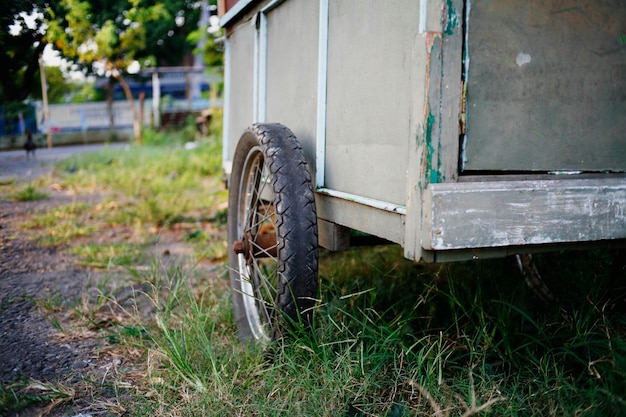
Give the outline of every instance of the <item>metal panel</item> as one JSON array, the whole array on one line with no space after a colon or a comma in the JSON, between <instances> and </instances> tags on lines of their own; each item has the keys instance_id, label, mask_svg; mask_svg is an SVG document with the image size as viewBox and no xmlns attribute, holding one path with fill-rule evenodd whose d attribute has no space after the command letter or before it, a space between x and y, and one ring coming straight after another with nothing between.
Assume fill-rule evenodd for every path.
<instances>
[{"instance_id":1,"label":"metal panel","mask_svg":"<svg viewBox=\"0 0 626 417\"><path fill-rule=\"evenodd\" d=\"M467 170L535 170L546 171L555 170L626 171L626 46L626 3L622 0L602 0L579 2L565 2L558 0L472 0L469 23L468 133L465 166Z\"/></svg>"},{"instance_id":2,"label":"metal panel","mask_svg":"<svg viewBox=\"0 0 626 417\"><path fill-rule=\"evenodd\" d=\"M307 159L312 165L315 157L315 145L317 100L318 18L319 2L308 0L289 0L267 13L266 120L270 122L279 122L290 128L302 144Z\"/></svg>"},{"instance_id":3,"label":"metal panel","mask_svg":"<svg viewBox=\"0 0 626 417\"><path fill-rule=\"evenodd\" d=\"M252 22L246 22L235 30L229 38L229 56L230 66L226 69L229 73L229 100L231 108L229 112L229 120L224 120L229 127L228 143L230 148L228 153L231 160L237 143L243 132L253 121L253 113L254 105L253 101L254 55L255 28Z\"/></svg>"},{"instance_id":4,"label":"metal panel","mask_svg":"<svg viewBox=\"0 0 626 417\"><path fill-rule=\"evenodd\" d=\"M415 62L412 54L419 28L419 2L364 0L358 1L336 0L330 2L328 53L326 161L325 187L352 194L405 205L408 149L409 142L414 139L415 127L412 123L413 101L417 93L409 89Z\"/></svg>"},{"instance_id":5,"label":"metal panel","mask_svg":"<svg viewBox=\"0 0 626 417\"><path fill-rule=\"evenodd\" d=\"M565 242L592 241L626 238L626 178L616 178L521 181L501 181L470 183L431 184L425 191L424 204L425 215L424 248L438 250L546 244Z\"/></svg>"},{"instance_id":6,"label":"metal panel","mask_svg":"<svg viewBox=\"0 0 626 417\"><path fill-rule=\"evenodd\" d=\"M342 198L325 195L317 193L316 198L317 214L320 219L365 232L392 242L402 244L404 240L404 215L397 212L393 212L376 208Z\"/></svg>"}]
</instances>

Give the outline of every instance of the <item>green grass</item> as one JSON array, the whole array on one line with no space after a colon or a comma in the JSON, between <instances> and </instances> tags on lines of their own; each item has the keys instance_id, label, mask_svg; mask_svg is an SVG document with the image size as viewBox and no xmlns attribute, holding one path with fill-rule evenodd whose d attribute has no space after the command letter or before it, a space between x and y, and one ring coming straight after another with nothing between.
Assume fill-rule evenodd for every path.
<instances>
[{"instance_id":1,"label":"green grass","mask_svg":"<svg viewBox=\"0 0 626 417\"><path fill-rule=\"evenodd\" d=\"M243 345L237 340L229 291L226 287L224 205L226 194L221 183L219 141L212 139L201 141L199 147L190 151L161 137L123 151L108 150L65 161L58 167L59 183L78 194L103 189L107 198L93 207L79 202L33 218L25 226L33 230L41 229L70 245L86 265L125 272L133 289L109 288L110 281L94 283L95 295L81 297L73 315L92 327L111 317L102 336L117 348L142 353L136 365L142 374L127 392L134 398L122 404L128 415L153 416L241 415L246 416L532 416L615 416L626 414L626 287L617 252L605 250L535 255L539 270L560 300L552 306L537 300L509 259L478 261L441 265L420 265L404 260L399 247L354 248L344 253L321 253L319 299L312 333L292 334L287 345L266 347ZM143 249L161 230L184 225L183 241L193 248L197 259L210 259L215 265L209 272L191 266L147 261ZM116 228L124 229L123 239L84 243L86 239Z\"/></svg>"},{"instance_id":2,"label":"green grass","mask_svg":"<svg viewBox=\"0 0 626 417\"><path fill-rule=\"evenodd\" d=\"M184 241L191 245L199 259L220 260L226 260L228 255L227 250L227 244L222 234L213 230L206 231L201 229L197 229L184 235Z\"/></svg>"},{"instance_id":3,"label":"green grass","mask_svg":"<svg viewBox=\"0 0 626 417\"><path fill-rule=\"evenodd\" d=\"M118 204L106 207L106 220L114 224L135 225L151 224L158 226L167 226L185 220L188 213L203 212L216 205L225 198L225 191L220 187L221 153L219 143L215 140L207 140L200 143L199 147L193 150L187 150L179 146L154 146L132 147L125 151L113 150L79 156L63 162L59 167L59 171L63 172L63 181L69 188L80 191L104 188L115 193L112 200Z\"/></svg>"},{"instance_id":4,"label":"green grass","mask_svg":"<svg viewBox=\"0 0 626 417\"><path fill-rule=\"evenodd\" d=\"M71 402L75 392L70 388L62 385L37 381L31 381L28 383L18 383L11 386L0 386L0 412L3 415L19 415L19 411L31 406L58 405Z\"/></svg>"},{"instance_id":5,"label":"green grass","mask_svg":"<svg viewBox=\"0 0 626 417\"><path fill-rule=\"evenodd\" d=\"M97 268L110 269L114 267L129 267L141 261L145 256L141 247L128 243L111 243L99 244L91 243L86 245L73 247L70 251L81 258L80 263L84 265Z\"/></svg>"},{"instance_id":6,"label":"green grass","mask_svg":"<svg viewBox=\"0 0 626 417\"><path fill-rule=\"evenodd\" d=\"M80 245L74 252L83 257L85 262L94 266L127 265L138 260L138 247L154 240L159 228L168 228L180 223L221 222L219 218L226 196L221 177L221 145L216 138L200 140L198 148L187 150L175 140L172 144L157 146L129 146L126 150L106 149L101 152L82 154L62 162L56 167L56 177L46 179L76 195L104 192L103 200L97 204L88 204L79 201L33 216L22 226L39 232L41 243L53 246L69 245L97 237L118 229L126 229L121 237L112 243ZM212 249L206 244L204 253L199 257L224 257L224 250L214 241ZM34 196L37 191L33 186L29 186L27 195ZM216 239L208 236L195 241L208 241Z\"/></svg>"},{"instance_id":7,"label":"green grass","mask_svg":"<svg viewBox=\"0 0 626 417\"><path fill-rule=\"evenodd\" d=\"M73 203L68 205L62 206L43 213L37 214L22 224L25 229L35 229L41 231L40 240L44 245L54 246L69 242L82 237L90 236L97 228L85 215L91 207L87 204L77 203Z\"/></svg>"},{"instance_id":8,"label":"green grass","mask_svg":"<svg viewBox=\"0 0 626 417\"><path fill-rule=\"evenodd\" d=\"M13 200L18 201L35 201L45 199L48 197L48 194L44 192L37 189L37 187L32 184L28 184L15 192L11 196Z\"/></svg>"},{"instance_id":9,"label":"green grass","mask_svg":"<svg viewBox=\"0 0 626 417\"><path fill-rule=\"evenodd\" d=\"M416 265L401 259L399 249L393 247L355 250L339 254L323 254L320 301L313 334L294 334L289 345L272 347L271 362L258 346L241 346L236 338L228 294L187 285L184 271L160 271L160 278L145 278L162 284L156 310L160 312L151 328L152 349L162 361L148 376L155 396L147 401L139 398L134 412L139 415L277 415L344 416L483 415L514 416L537 415L620 415L624 409L626 374L626 344L624 340L626 316L619 303L625 292L612 292L614 297L602 299L600 288L608 289L606 270L611 265L596 261L601 254L568 254L539 256L541 262L566 262L576 273L552 279L556 288L567 288L559 305L548 306L540 304L506 260L472 262L441 266Z\"/></svg>"}]
</instances>

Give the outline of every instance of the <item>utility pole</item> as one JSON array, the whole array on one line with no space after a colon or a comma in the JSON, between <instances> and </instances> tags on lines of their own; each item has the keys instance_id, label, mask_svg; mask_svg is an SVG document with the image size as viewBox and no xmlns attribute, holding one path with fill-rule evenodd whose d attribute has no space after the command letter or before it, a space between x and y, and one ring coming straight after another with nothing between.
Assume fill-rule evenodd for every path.
<instances>
[{"instance_id":1,"label":"utility pole","mask_svg":"<svg viewBox=\"0 0 626 417\"><path fill-rule=\"evenodd\" d=\"M40 53L39 62L41 79L41 83L43 106L44 120L46 131L47 142L48 148L52 148L52 142L49 109L47 91L47 86L45 72L45 68L43 60Z\"/></svg>"},{"instance_id":2,"label":"utility pole","mask_svg":"<svg viewBox=\"0 0 626 417\"><path fill-rule=\"evenodd\" d=\"M199 20L198 25L201 31L201 35L196 45L196 53L193 60L193 66L204 69L204 52L207 39L207 31L209 24L209 0L202 0ZM203 78L203 71L200 71L192 73L186 73L186 80L191 77L191 89L189 97L189 106L191 109L191 104L192 100L201 98L201 86Z\"/></svg>"}]
</instances>

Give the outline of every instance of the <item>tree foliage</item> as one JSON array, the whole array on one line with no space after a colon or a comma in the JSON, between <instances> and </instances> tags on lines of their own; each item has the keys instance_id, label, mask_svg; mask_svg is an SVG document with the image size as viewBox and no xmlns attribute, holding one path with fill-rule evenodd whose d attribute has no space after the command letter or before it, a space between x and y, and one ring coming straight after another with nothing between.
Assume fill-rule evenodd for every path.
<instances>
[{"instance_id":1,"label":"tree foliage","mask_svg":"<svg viewBox=\"0 0 626 417\"><path fill-rule=\"evenodd\" d=\"M47 39L67 58L85 66L91 71L103 69L91 66L94 62L107 61L109 66L124 70L124 66L136 59L142 67L173 66L190 63L185 61L195 48L195 39L188 36L197 31L200 12L200 1L194 0L60 0L58 10L49 9L50 18ZM214 5L216 0L209 1Z\"/></svg>"},{"instance_id":2,"label":"tree foliage","mask_svg":"<svg viewBox=\"0 0 626 417\"><path fill-rule=\"evenodd\" d=\"M59 0L63 13L50 12L47 35L48 40L67 58L92 69L111 73L124 72L130 63L146 55L146 31L153 23L169 17L169 12L160 1L148 6L141 5L141 0L128 0L108 2L77 0Z\"/></svg>"},{"instance_id":3,"label":"tree foliage","mask_svg":"<svg viewBox=\"0 0 626 417\"><path fill-rule=\"evenodd\" d=\"M171 15L161 2L150 4L142 4L142 0L117 0L108 2L79 0L60 0L62 14L49 10L50 18L48 24L47 39L67 58L90 69L105 73L119 82L131 106L135 137L141 140L141 126L131 91L125 79L125 74L130 64L146 55L146 36L147 28L161 19L166 19Z\"/></svg>"},{"instance_id":4,"label":"tree foliage","mask_svg":"<svg viewBox=\"0 0 626 417\"><path fill-rule=\"evenodd\" d=\"M150 66L178 65L184 62L184 58L193 51L194 46L187 36L198 28L200 2L188 0L59 0L60 9L47 9L49 17L46 39L68 59L81 65L89 70L106 74L118 80L134 112L133 98L125 79L130 64L136 61L143 67ZM135 136L140 138L138 118L135 114Z\"/></svg>"},{"instance_id":5,"label":"tree foliage","mask_svg":"<svg viewBox=\"0 0 626 417\"><path fill-rule=\"evenodd\" d=\"M187 40L191 42L195 45L200 45L201 49L200 51L194 51L197 53L201 53L203 57L205 66L213 69L217 72L221 72L224 64L223 59L223 51L222 44L217 41L223 36L223 29L219 29L218 31L208 34L208 29L207 25L202 27L198 27L187 36ZM211 4L211 7L216 9L217 5ZM204 42L200 41L204 36Z\"/></svg>"},{"instance_id":6,"label":"tree foliage","mask_svg":"<svg viewBox=\"0 0 626 417\"><path fill-rule=\"evenodd\" d=\"M38 82L39 57L46 45L45 36L45 22L47 11L56 9L56 5L44 0L12 0L3 2L0 11L0 58L2 62L0 66L0 103L23 101L29 96ZM32 19L27 18L32 15Z\"/></svg>"},{"instance_id":7,"label":"tree foliage","mask_svg":"<svg viewBox=\"0 0 626 417\"><path fill-rule=\"evenodd\" d=\"M192 0L162 0L165 7L170 13L169 18L160 20L153 25L148 33L146 45L151 66L175 66L183 64L188 65L192 62L186 62L195 47L195 42L188 39L189 34L198 29L198 24L200 16L199 2ZM147 65L148 63L142 61L142 65ZM216 0L211 1L213 4Z\"/></svg>"},{"instance_id":8,"label":"tree foliage","mask_svg":"<svg viewBox=\"0 0 626 417\"><path fill-rule=\"evenodd\" d=\"M29 98L41 97L39 77L39 58L48 43L66 59L87 72L110 76L117 79L131 102L133 98L125 81L129 64L136 60L143 67L191 65L197 42L206 33L206 27L198 28L202 2L197 0L12 0L4 2L0 14L0 56L2 60L0 67L0 104L20 103ZM202 52L207 66L222 66L221 52L214 42L214 37L209 35ZM49 74L49 93L52 102L62 100L62 91L56 91L56 87L61 86L61 90L68 86L58 76L56 69L50 69ZM214 8L218 0L209 0L209 4Z\"/></svg>"}]
</instances>

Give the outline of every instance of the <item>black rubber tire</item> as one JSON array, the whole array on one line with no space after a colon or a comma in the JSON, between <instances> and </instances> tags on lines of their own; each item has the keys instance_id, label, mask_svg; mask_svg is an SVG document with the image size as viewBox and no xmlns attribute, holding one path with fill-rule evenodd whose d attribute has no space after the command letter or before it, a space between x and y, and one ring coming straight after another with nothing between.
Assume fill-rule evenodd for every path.
<instances>
[{"instance_id":1,"label":"black rubber tire","mask_svg":"<svg viewBox=\"0 0 626 417\"><path fill-rule=\"evenodd\" d=\"M240 339L246 341L252 338L264 343L281 339L290 325L310 326L317 292L318 258L318 240L316 206L310 172L301 147L294 134L282 124L255 124L246 130L239 141L235 152L229 188L229 206L228 215L230 279L233 296L234 311ZM252 249L234 251L233 247L247 239L247 249L255 246L261 228L275 234L276 245L265 248L265 255L255 255Z\"/></svg>"}]
</instances>

